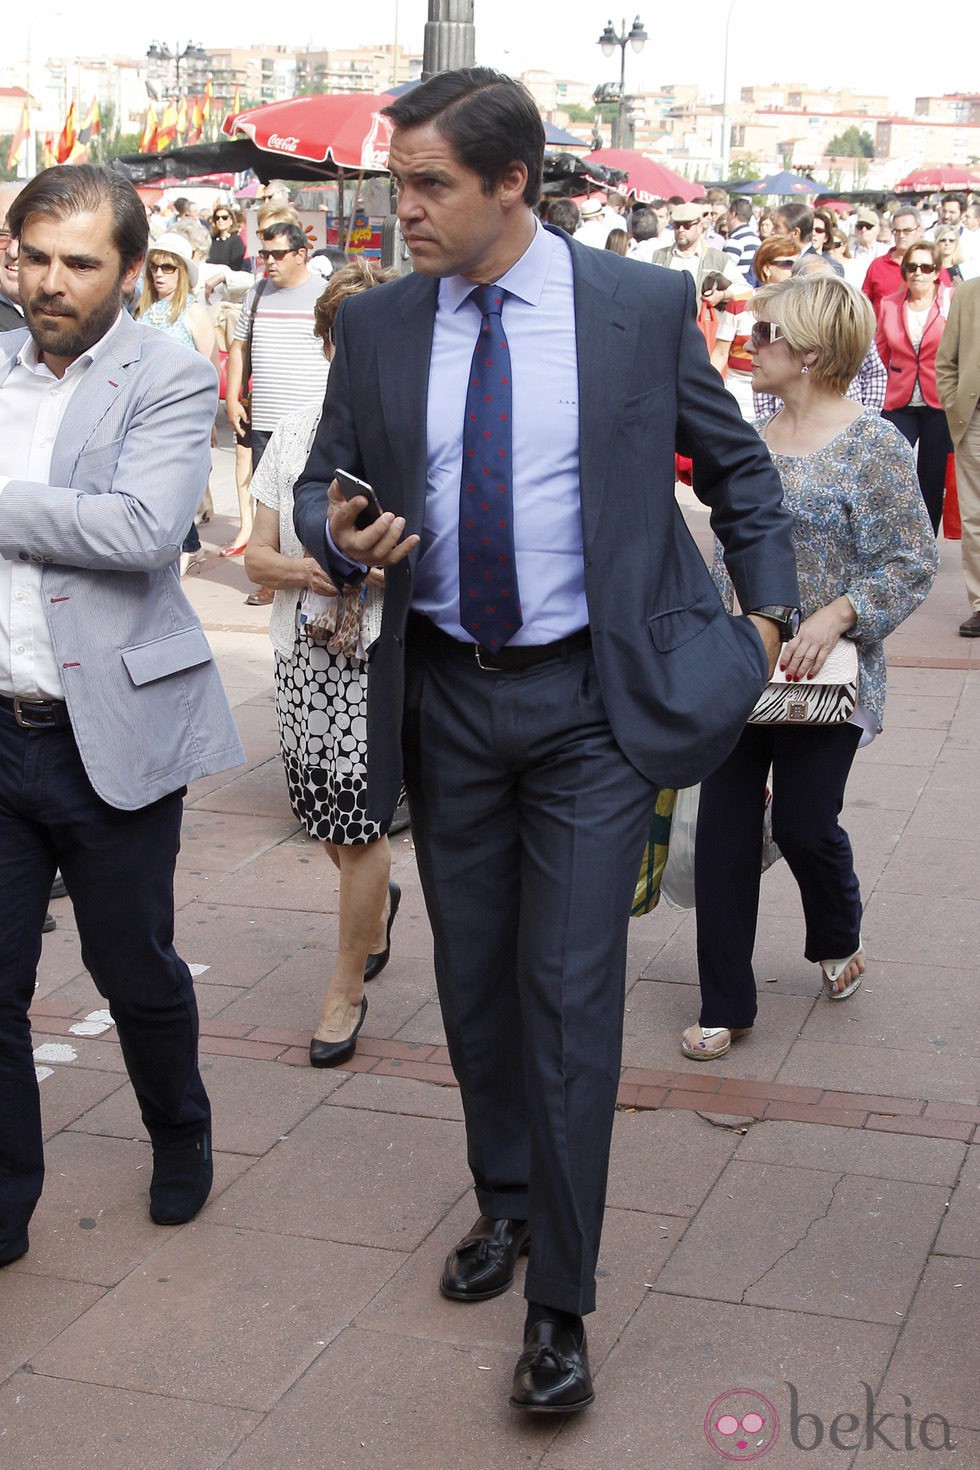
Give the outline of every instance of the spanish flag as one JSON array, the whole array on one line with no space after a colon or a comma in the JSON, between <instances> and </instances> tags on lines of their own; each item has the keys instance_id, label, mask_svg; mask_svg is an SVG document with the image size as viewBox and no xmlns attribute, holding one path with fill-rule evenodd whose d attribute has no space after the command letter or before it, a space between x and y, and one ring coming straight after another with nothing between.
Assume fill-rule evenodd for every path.
<instances>
[{"instance_id":1,"label":"spanish flag","mask_svg":"<svg viewBox=\"0 0 980 1470\"><path fill-rule=\"evenodd\" d=\"M157 152L158 123L155 111L151 103L147 108L144 126L141 136L138 151L142 153Z\"/></svg>"},{"instance_id":2,"label":"spanish flag","mask_svg":"<svg viewBox=\"0 0 980 1470\"><path fill-rule=\"evenodd\" d=\"M181 95L177 105L176 135L178 140L185 140L188 130L188 105L186 95Z\"/></svg>"},{"instance_id":3,"label":"spanish flag","mask_svg":"<svg viewBox=\"0 0 980 1470\"><path fill-rule=\"evenodd\" d=\"M167 104L162 114L156 140L156 151L160 153L165 151L175 140L177 131L177 110L172 99Z\"/></svg>"},{"instance_id":4,"label":"spanish flag","mask_svg":"<svg viewBox=\"0 0 980 1470\"><path fill-rule=\"evenodd\" d=\"M56 146L56 157L58 164L64 164L70 161L78 145L78 137L75 100L71 100L64 125Z\"/></svg>"},{"instance_id":5,"label":"spanish flag","mask_svg":"<svg viewBox=\"0 0 980 1470\"><path fill-rule=\"evenodd\" d=\"M49 133L44 135L42 146L42 168L45 169L55 166L57 162L55 150L55 140L54 135Z\"/></svg>"},{"instance_id":6,"label":"spanish flag","mask_svg":"<svg viewBox=\"0 0 980 1470\"><path fill-rule=\"evenodd\" d=\"M84 118L78 134L78 141L83 144L87 144L95 137L99 136L101 132L101 123L99 102L97 98L93 98Z\"/></svg>"},{"instance_id":7,"label":"spanish flag","mask_svg":"<svg viewBox=\"0 0 980 1470\"><path fill-rule=\"evenodd\" d=\"M195 94L190 107L189 126L187 136L187 144L192 145L199 143L202 137L205 119L201 98Z\"/></svg>"},{"instance_id":8,"label":"spanish flag","mask_svg":"<svg viewBox=\"0 0 980 1470\"><path fill-rule=\"evenodd\" d=\"M7 170L13 170L19 167L25 156L27 142L30 132L30 119L28 101L25 99L17 128L12 137L6 164Z\"/></svg>"},{"instance_id":9,"label":"spanish flag","mask_svg":"<svg viewBox=\"0 0 980 1470\"><path fill-rule=\"evenodd\" d=\"M202 112L203 122L209 121L212 113L213 95L213 87L210 75L206 82L203 96L202 107Z\"/></svg>"}]
</instances>

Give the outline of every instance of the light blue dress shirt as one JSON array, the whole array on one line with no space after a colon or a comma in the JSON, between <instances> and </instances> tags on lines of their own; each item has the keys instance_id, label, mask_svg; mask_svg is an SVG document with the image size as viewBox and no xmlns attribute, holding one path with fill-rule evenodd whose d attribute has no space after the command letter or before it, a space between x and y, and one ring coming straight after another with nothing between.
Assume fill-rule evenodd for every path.
<instances>
[{"instance_id":1,"label":"light blue dress shirt","mask_svg":"<svg viewBox=\"0 0 980 1470\"><path fill-rule=\"evenodd\" d=\"M518 579L524 622L509 646L550 643L584 627L589 620L585 597L579 473L577 355L571 254L563 240L538 226L525 254L496 282L506 290L502 319L510 350L513 404L514 536ZM458 524L464 414L470 363L481 326L481 313L470 297L475 283L460 275L440 281L429 373L427 411L427 495L412 606L460 641L473 641L459 623Z\"/></svg>"}]
</instances>

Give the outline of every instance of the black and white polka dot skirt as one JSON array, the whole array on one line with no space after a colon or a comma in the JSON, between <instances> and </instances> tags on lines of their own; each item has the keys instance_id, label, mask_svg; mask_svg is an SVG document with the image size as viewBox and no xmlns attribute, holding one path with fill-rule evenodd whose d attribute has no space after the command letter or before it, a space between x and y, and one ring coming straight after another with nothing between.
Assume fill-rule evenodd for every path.
<instances>
[{"instance_id":1,"label":"black and white polka dot skirt","mask_svg":"<svg viewBox=\"0 0 980 1470\"><path fill-rule=\"evenodd\" d=\"M311 837L337 845L358 845L378 840L388 826L366 818L367 664L361 660L330 652L325 646L312 642L298 629L292 659L275 654L276 700L282 753L291 807Z\"/></svg>"}]
</instances>

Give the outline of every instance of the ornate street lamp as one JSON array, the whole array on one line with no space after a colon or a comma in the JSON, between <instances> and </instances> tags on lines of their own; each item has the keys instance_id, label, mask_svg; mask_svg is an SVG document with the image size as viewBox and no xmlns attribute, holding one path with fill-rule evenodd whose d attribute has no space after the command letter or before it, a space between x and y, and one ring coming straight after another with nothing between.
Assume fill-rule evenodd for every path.
<instances>
[{"instance_id":1,"label":"ornate street lamp","mask_svg":"<svg viewBox=\"0 0 980 1470\"><path fill-rule=\"evenodd\" d=\"M180 64L185 60L200 64L209 63L211 58L201 45L190 41L181 49L179 40L172 50L166 42L152 41L146 52L147 59L160 65L173 62L175 71L175 94L180 95Z\"/></svg>"},{"instance_id":2,"label":"ornate street lamp","mask_svg":"<svg viewBox=\"0 0 980 1470\"><path fill-rule=\"evenodd\" d=\"M618 115L614 129L613 147L631 147L633 141L632 126L627 116L627 100L625 90L625 52L628 44L636 54L642 50L648 37L641 20L637 14L630 30L626 30L625 17L622 21L622 33L617 33L610 18L597 43L606 59L611 58L619 47L621 54Z\"/></svg>"}]
</instances>

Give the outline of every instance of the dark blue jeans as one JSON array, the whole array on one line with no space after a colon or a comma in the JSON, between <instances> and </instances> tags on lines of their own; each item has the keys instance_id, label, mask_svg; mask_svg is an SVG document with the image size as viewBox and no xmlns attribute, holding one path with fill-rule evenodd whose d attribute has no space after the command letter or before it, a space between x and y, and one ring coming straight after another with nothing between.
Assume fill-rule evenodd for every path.
<instances>
[{"instance_id":1,"label":"dark blue jeans","mask_svg":"<svg viewBox=\"0 0 980 1470\"><path fill-rule=\"evenodd\" d=\"M189 970L173 949L173 878L179 846L183 790L135 811L121 811L101 801L88 780L71 729L22 729L11 712L0 708L0 1034L0 1242L16 1238L27 1225L42 1190L43 1162L40 1110L28 1012L33 997L43 921L55 870L61 868L74 908L83 962L112 1011L122 1051L146 1127L154 1144L172 1144L197 1135L210 1118L210 1106L197 1066L198 1014Z\"/></svg>"}]
</instances>

